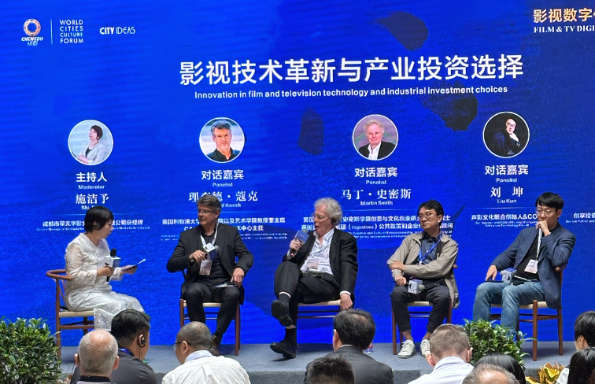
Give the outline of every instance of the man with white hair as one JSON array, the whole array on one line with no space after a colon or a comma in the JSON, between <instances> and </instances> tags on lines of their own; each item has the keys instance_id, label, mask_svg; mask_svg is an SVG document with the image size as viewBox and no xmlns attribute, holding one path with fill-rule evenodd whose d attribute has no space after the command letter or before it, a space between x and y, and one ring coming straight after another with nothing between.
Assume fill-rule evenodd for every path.
<instances>
[{"instance_id":1,"label":"man with white hair","mask_svg":"<svg viewBox=\"0 0 595 384\"><path fill-rule=\"evenodd\" d=\"M375 120L368 120L365 125L365 133L368 140L368 144L361 146L358 150L361 155L371 160L379 160L383 159L391 154L395 148L395 144L383 140L385 129L381 123Z\"/></svg>"},{"instance_id":2,"label":"man with white hair","mask_svg":"<svg viewBox=\"0 0 595 384\"><path fill-rule=\"evenodd\" d=\"M177 358L181 365L169 372L163 377L162 384L251 384L248 375L242 366L235 360L221 356L213 356L209 350L212 346L212 341L211 334L207 326L204 323L192 321L181 328L176 337L176 341L174 345L174 350Z\"/></svg>"},{"instance_id":3,"label":"man with white hair","mask_svg":"<svg viewBox=\"0 0 595 384\"><path fill-rule=\"evenodd\" d=\"M356 240L352 235L337 228L342 218L342 211L338 202L333 198L320 198L315 202L313 215L314 231L310 232L307 240L303 242L295 238L290 242L288 251L276 271L274 286L277 299L272 302L271 309L273 315L285 329L285 338L280 342L274 342L270 346L273 351L281 354L286 358L295 358L297 350L297 317L298 303L312 303L340 299L340 306L343 311L353 306L354 292L357 270L357 247Z\"/></svg>"},{"instance_id":4,"label":"man with white hair","mask_svg":"<svg viewBox=\"0 0 595 384\"><path fill-rule=\"evenodd\" d=\"M117 341L110 333L102 329L98 329L90 332L83 336L79 343L78 352L74 357L75 363L79 368L81 376L78 384L99 383L111 383L111 378L112 371L118 367L119 362Z\"/></svg>"}]
</instances>

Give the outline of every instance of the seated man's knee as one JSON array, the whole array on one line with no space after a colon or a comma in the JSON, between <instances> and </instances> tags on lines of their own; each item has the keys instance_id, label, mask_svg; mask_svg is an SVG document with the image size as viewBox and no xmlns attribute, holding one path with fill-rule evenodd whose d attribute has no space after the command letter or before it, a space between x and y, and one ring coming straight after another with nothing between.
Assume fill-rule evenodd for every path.
<instances>
[{"instance_id":1,"label":"seated man's knee","mask_svg":"<svg viewBox=\"0 0 595 384\"><path fill-rule=\"evenodd\" d=\"M236 287L227 287L224 292L223 299L227 301L239 302L240 298L240 289Z\"/></svg>"},{"instance_id":2,"label":"seated man's knee","mask_svg":"<svg viewBox=\"0 0 595 384\"><path fill-rule=\"evenodd\" d=\"M518 301L518 298L516 286L515 286L511 284L504 287L504 288L502 292L502 299L503 303L508 302L514 302Z\"/></svg>"},{"instance_id":3,"label":"seated man's knee","mask_svg":"<svg viewBox=\"0 0 595 384\"><path fill-rule=\"evenodd\" d=\"M406 294L407 290L403 287L398 286L393 289L393 290L390 295L392 303L393 302L405 302L407 301Z\"/></svg>"},{"instance_id":4,"label":"seated man's knee","mask_svg":"<svg viewBox=\"0 0 595 384\"><path fill-rule=\"evenodd\" d=\"M186 287L185 288L183 294L185 299L188 300L194 300L203 301L203 291L200 286L196 285L190 285Z\"/></svg>"}]
</instances>

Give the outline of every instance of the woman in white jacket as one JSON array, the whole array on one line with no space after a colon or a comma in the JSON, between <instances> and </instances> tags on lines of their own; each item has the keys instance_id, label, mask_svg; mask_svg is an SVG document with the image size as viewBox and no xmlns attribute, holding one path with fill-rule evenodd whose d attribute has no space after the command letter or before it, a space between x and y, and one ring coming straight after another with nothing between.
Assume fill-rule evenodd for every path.
<instances>
[{"instance_id":1,"label":"woman in white jacket","mask_svg":"<svg viewBox=\"0 0 595 384\"><path fill-rule=\"evenodd\" d=\"M136 298L112 291L109 280L120 280L123 274L133 274L136 270L136 266L129 265L124 267L111 267L110 251L106 239L113 230L113 213L108 209L101 206L94 206L86 212L84 223L85 232L80 234L67 245L65 257L67 273L73 277L65 286L65 299L67 307L71 310L78 311L94 309L94 328L111 329L111 319L121 311L129 308L145 312Z\"/></svg>"}]
</instances>

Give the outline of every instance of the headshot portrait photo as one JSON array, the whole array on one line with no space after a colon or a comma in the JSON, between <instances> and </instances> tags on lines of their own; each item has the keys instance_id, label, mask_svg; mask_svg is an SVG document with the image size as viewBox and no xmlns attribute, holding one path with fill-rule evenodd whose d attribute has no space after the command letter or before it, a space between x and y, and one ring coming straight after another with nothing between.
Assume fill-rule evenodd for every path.
<instances>
[{"instance_id":1,"label":"headshot portrait photo","mask_svg":"<svg viewBox=\"0 0 595 384\"><path fill-rule=\"evenodd\" d=\"M218 117L208 121L202 128L199 135L199 144L202 152L209 160L220 163L223 163L235 160L241 153L244 147L245 141L245 137L242 129L238 123L232 119L225 117Z\"/></svg>"},{"instance_id":2,"label":"headshot portrait photo","mask_svg":"<svg viewBox=\"0 0 595 384\"><path fill-rule=\"evenodd\" d=\"M369 160L381 160L391 155L398 145L398 133L397 128L393 122L386 116L378 114L372 114L364 117L358 121L353 130L353 145L357 152L363 157Z\"/></svg>"},{"instance_id":3,"label":"headshot portrait photo","mask_svg":"<svg viewBox=\"0 0 595 384\"><path fill-rule=\"evenodd\" d=\"M111 154L113 147L113 137L108 127L103 123L97 120L83 120L75 125L71 130L68 139L68 145L69 151L75 160L82 164L91 166L103 163Z\"/></svg>"},{"instance_id":4,"label":"headshot portrait photo","mask_svg":"<svg viewBox=\"0 0 595 384\"><path fill-rule=\"evenodd\" d=\"M486 123L483 130L483 138L484 144L488 151L497 157L506 158L511 158L516 156L523 152L529 142L530 134L529 128L527 123L519 114L512 112L500 112L490 117Z\"/></svg>"}]
</instances>

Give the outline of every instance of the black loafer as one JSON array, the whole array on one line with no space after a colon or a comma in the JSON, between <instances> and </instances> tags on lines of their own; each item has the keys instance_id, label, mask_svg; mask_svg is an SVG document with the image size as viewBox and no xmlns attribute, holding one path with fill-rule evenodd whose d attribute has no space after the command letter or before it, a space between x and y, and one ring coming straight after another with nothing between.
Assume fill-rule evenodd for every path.
<instances>
[{"instance_id":1,"label":"black loafer","mask_svg":"<svg viewBox=\"0 0 595 384\"><path fill-rule=\"evenodd\" d=\"M282 354L286 359L292 359L296 357L297 349L297 345L289 342L287 340L283 340L280 342L274 342L270 344L270 347L274 352Z\"/></svg>"}]
</instances>

